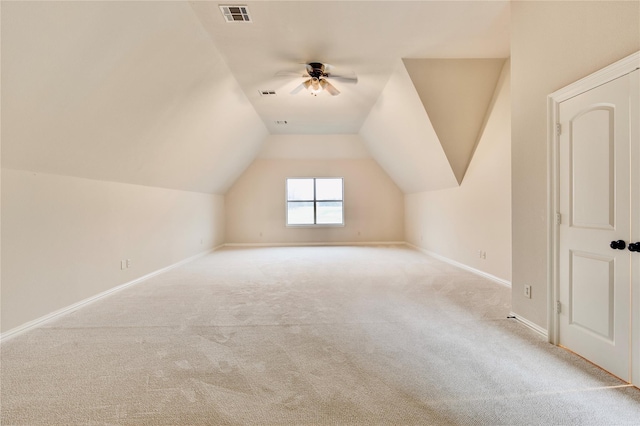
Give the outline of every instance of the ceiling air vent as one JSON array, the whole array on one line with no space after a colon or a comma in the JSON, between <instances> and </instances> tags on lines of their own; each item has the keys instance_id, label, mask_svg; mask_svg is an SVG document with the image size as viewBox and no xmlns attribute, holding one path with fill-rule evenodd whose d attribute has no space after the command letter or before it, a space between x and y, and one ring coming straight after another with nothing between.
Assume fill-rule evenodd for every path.
<instances>
[{"instance_id":1,"label":"ceiling air vent","mask_svg":"<svg viewBox=\"0 0 640 426\"><path fill-rule=\"evenodd\" d=\"M276 119L275 124L280 125L284 125L288 124L287 120L277 120Z\"/></svg>"},{"instance_id":2,"label":"ceiling air vent","mask_svg":"<svg viewBox=\"0 0 640 426\"><path fill-rule=\"evenodd\" d=\"M273 90L259 90L260 96L266 97L270 97L277 96L276 92Z\"/></svg>"},{"instance_id":3,"label":"ceiling air vent","mask_svg":"<svg viewBox=\"0 0 640 426\"><path fill-rule=\"evenodd\" d=\"M230 23L237 22L252 22L251 17L250 19L248 8L247 6L231 5L219 5L220 9L222 13L225 18L226 22Z\"/></svg>"}]
</instances>

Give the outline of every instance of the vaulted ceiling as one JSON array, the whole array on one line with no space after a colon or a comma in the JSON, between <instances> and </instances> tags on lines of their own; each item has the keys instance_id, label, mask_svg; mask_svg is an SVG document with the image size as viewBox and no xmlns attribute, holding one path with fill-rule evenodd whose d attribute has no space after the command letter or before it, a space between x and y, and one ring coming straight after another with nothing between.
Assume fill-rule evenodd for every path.
<instances>
[{"instance_id":1,"label":"vaulted ceiling","mask_svg":"<svg viewBox=\"0 0 640 426\"><path fill-rule=\"evenodd\" d=\"M2 167L204 192L224 193L260 152L265 140L290 135L355 135L405 193L459 185L482 130L504 60L509 56L509 1L246 1L253 23L226 23L215 1L176 2L49 2L2 2ZM335 72L358 75L358 84L333 83L342 94L311 96L305 91L292 95L288 93L303 81L300 77L278 77L278 71L299 71L311 60L333 64ZM274 90L277 96L261 97L260 90Z\"/></svg>"}]
</instances>

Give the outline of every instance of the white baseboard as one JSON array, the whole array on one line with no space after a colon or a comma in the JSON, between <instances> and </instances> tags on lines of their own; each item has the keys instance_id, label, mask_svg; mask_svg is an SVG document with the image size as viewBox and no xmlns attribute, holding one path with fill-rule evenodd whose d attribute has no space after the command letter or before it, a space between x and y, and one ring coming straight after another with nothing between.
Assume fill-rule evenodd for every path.
<instances>
[{"instance_id":1,"label":"white baseboard","mask_svg":"<svg viewBox=\"0 0 640 426\"><path fill-rule=\"evenodd\" d=\"M530 321L525 318L521 317L516 314L512 312L511 311L510 316L511 317L512 317L516 319L516 320L532 330L536 332L542 336L546 339L548 339L548 331L545 329L534 323Z\"/></svg>"},{"instance_id":2,"label":"white baseboard","mask_svg":"<svg viewBox=\"0 0 640 426\"><path fill-rule=\"evenodd\" d=\"M122 284L63 308L26 323L0 334L0 343L25 332L54 319L77 310L109 295L144 281L154 276L158 275L202 257L216 250L220 249L224 245L220 245L207 250L158 270L152 272L129 282Z\"/></svg>"},{"instance_id":3,"label":"white baseboard","mask_svg":"<svg viewBox=\"0 0 640 426\"><path fill-rule=\"evenodd\" d=\"M405 242L401 241L384 241L376 242L369 241L367 242L308 242L272 243L225 243L224 247L294 247L317 246L367 246L390 245L405 245Z\"/></svg>"},{"instance_id":4,"label":"white baseboard","mask_svg":"<svg viewBox=\"0 0 640 426\"><path fill-rule=\"evenodd\" d=\"M486 272L477 269L456 261L438 254L414 245L410 243L406 242L404 244L439 260L457 267L468 271L491 280L497 283L505 286L511 288L512 285L511 282L495 276Z\"/></svg>"}]
</instances>

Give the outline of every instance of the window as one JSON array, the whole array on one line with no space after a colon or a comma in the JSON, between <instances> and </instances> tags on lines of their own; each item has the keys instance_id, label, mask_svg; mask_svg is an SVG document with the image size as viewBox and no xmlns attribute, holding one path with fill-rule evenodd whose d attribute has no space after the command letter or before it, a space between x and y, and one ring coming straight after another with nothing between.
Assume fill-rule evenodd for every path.
<instances>
[{"instance_id":1,"label":"window","mask_svg":"<svg viewBox=\"0 0 640 426\"><path fill-rule=\"evenodd\" d=\"M287 225L343 225L343 178L287 178Z\"/></svg>"}]
</instances>

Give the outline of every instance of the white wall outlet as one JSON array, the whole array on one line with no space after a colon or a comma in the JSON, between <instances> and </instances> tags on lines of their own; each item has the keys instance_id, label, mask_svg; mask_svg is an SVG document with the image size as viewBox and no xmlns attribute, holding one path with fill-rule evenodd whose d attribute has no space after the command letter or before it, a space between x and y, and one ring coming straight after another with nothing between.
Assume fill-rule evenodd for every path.
<instances>
[{"instance_id":1,"label":"white wall outlet","mask_svg":"<svg viewBox=\"0 0 640 426\"><path fill-rule=\"evenodd\" d=\"M126 268L130 268L131 266L131 261L130 259L126 259Z\"/></svg>"},{"instance_id":2,"label":"white wall outlet","mask_svg":"<svg viewBox=\"0 0 640 426\"><path fill-rule=\"evenodd\" d=\"M530 299L531 297L531 286L529 285L525 285L524 288L524 295L525 297Z\"/></svg>"}]
</instances>

